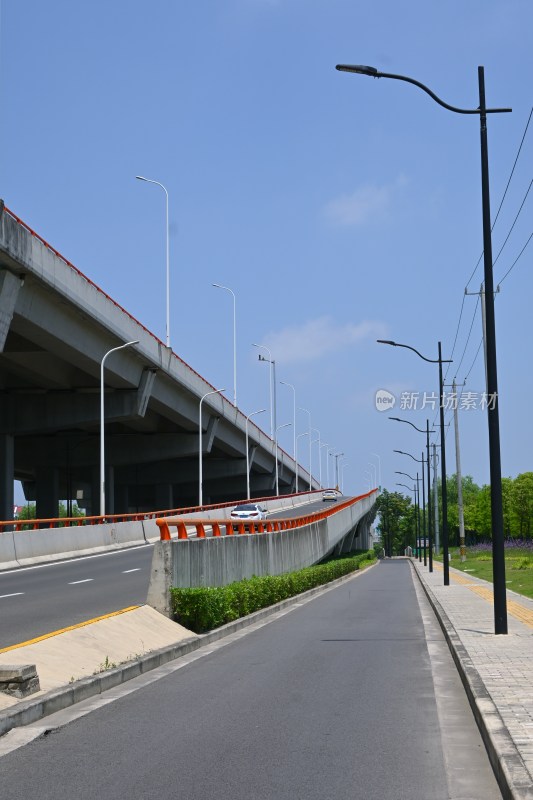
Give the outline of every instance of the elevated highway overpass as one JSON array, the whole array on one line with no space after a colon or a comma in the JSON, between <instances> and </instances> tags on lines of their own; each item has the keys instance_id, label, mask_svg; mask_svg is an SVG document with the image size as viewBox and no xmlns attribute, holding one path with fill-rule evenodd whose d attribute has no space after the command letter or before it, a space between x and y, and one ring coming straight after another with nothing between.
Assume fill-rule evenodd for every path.
<instances>
[{"instance_id":1,"label":"elevated highway overpass","mask_svg":"<svg viewBox=\"0 0 533 800\"><path fill-rule=\"evenodd\" d=\"M37 518L57 517L59 499L76 500L88 515L98 514L99 482L100 366L105 352L126 342L138 340L138 344L113 354L106 362L105 377L106 457L106 513L117 514L177 508L198 503L199 439L199 400L214 388L180 358L0 202L0 520L10 520L13 515L13 480L21 480L27 501L36 501ZM242 498L246 493L246 415L220 394L207 397L202 408L203 503ZM252 497L275 495L275 442L250 421L248 426ZM279 449L279 494L295 492L296 462ZM318 488L317 482L299 467L300 490Z\"/></svg>"}]
</instances>

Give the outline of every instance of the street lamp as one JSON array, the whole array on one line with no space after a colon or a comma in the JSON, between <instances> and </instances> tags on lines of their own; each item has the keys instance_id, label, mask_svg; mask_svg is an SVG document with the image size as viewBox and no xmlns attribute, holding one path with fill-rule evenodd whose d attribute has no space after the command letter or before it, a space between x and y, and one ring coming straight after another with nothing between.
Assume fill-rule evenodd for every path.
<instances>
[{"instance_id":1,"label":"street lamp","mask_svg":"<svg viewBox=\"0 0 533 800\"><path fill-rule=\"evenodd\" d=\"M399 450L394 450L393 452L406 455L422 465L422 519L423 523L424 545L424 566L427 565L426 542L426 520L425 497L425 488L424 467L425 461L423 451L422 454L422 459L417 459L409 453ZM418 472L417 474L417 481L418 479ZM429 485L428 490L429 492Z\"/></svg>"},{"instance_id":2,"label":"street lamp","mask_svg":"<svg viewBox=\"0 0 533 800\"><path fill-rule=\"evenodd\" d=\"M372 462L367 462L367 466L371 467L373 471L372 475L373 475L374 488L375 488L378 482L377 473L377 469L374 463Z\"/></svg>"},{"instance_id":3,"label":"street lamp","mask_svg":"<svg viewBox=\"0 0 533 800\"><path fill-rule=\"evenodd\" d=\"M276 493L276 497L280 496L279 495L279 481L278 458L278 431L284 428L292 425L292 423L286 423L277 427L275 431L275 477Z\"/></svg>"},{"instance_id":4,"label":"street lamp","mask_svg":"<svg viewBox=\"0 0 533 800\"><path fill-rule=\"evenodd\" d=\"M305 408L299 407L299 410L301 410L308 414L309 422L309 428L308 426L309 434L309 491L312 491L312 450L311 433L312 429L311 420L311 414L309 410Z\"/></svg>"},{"instance_id":5,"label":"street lamp","mask_svg":"<svg viewBox=\"0 0 533 800\"><path fill-rule=\"evenodd\" d=\"M344 470L348 465L349 467L349 462L345 461L341 466L341 491L344 496Z\"/></svg>"},{"instance_id":6,"label":"street lamp","mask_svg":"<svg viewBox=\"0 0 533 800\"><path fill-rule=\"evenodd\" d=\"M321 452L322 448L329 448L329 443L325 442L320 444L319 453L320 468L320 472L322 472ZM329 476L329 472L327 468L328 466L327 457L328 449L326 449L326 464L327 476ZM329 477L327 479L327 483L329 484ZM329 488L329 485L328 486L327 488ZM323 488L322 485L321 488Z\"/></svg>"},{"instance_id":7,"label":"street lamp","mask_svg":"<svg viewBox=\"0 0 533 800\"><path fill-rule=\"evenodd\" d=\"M319 459L318 457L319 465L319 485L322 489L322 477L321 460L320 455L321 439L321 435L319 429L311 428L312 432L317 432L317 439L312 440L312 444L318 442L318 453Z\"/></svg>"},{"instance_id":8,"label":"street lamp","mask_svg":"<svg viewBox=\"0 0 533 800\"><path fill-rule=\"evenodd\" d=\"M397 347L401 347L413 351L423 360L429 363L438 363L439 367L439 388L440 402L439 406L440 422L440 432L442 457L441 464L441 473L442 513L443 519L442 528L443 550L443 565L444 585L448 586L450 581L449 576L448 537L447 510L447 495L445 449L444 406L444 388L442 370L442 363L452 363L452 360L442 360L441 341L438 342L438 359L430 359L424 356L416 349L408 345L398 343L388 340L377 340L379 344L382 343ZM428 512L429 510L430 479L429 456L429 432L427 438L428 460ZM432 572L432 554L430 549L431 570ZM429 431L429 421L427 421L427 428ZM415 427L413 423L408 423Z\"/></svg>"},{"instance_id":9,"label":"street lamp","mask_svg":"<svg viewBox=\"0 0 533 800\"><path fill-rule=\"evenodd\" d=\"M415 508L415 523L417 544L418 558L420 563L422 559L422 549L420 545L421 537L419 515L419 504L417 498L419 495L419 477L417 472L416 478L407 473L400 471L395 471L395 474L403 475L416 482L412 490L415 492L414 498Z\"/></svg>"},{"instance_id":10,"label":"street lamp","mask_svg":"<svg viewBox=\"0 0 533 800\"><path fill-rule=\"evenodd\" d=\"M295 457L296 467L296 493L298 493L298 439L302 437L307 436L309 435L309 431L307 431L297 435L296 440L296 453Z\"/></svg>"},{"instance_id":11,"label":"street lamp","mask_svg":"<svg viewBox=\"0 0 533 800\"><path fill-rule=\"evenodd\" d=\"M234 406L237 407L237 367L236 344L236 299L234 291L228 287L221 285L217 283L213 283L212 286L218 288L228 291L233 297L233 361L234 383Z\"/></svg>"},{"instance_id":12,"label":"street lamp","mask_svg":"<svg viewBox=\"0 0 533 800\"><path fill-rule=\"evenodd\" d=\"M104 365L108 356L112 353L134 345L139 343L137 339L113 348L106 352L101 361L100 372L100 516L105 516L105 458L104 425Z\"/></svg>"},{"instance_id":13,"label":"street lamp","mask_svg":"<svg viewBox=\"0 0 533 800\"><path fill-rule=\"evenodd\" d=\"M335 459L335 472L336 488L338 491L339 487L339 480L338 461L339 457L344 456L344 452L339 452L337 453L333 453L332 455Z\"/></svg>"},{"instance_id":14,"label":"street lamp","mask_svg":"<svg viewBox=\"0 0 533 800\"><path fill-rule=\"evenodd\" d=\"M249 451L249 446L248 425L249 419L253 416L262 413L266 411L266 409L263 409L253 412L246 417L245 428L245 436L246 458L247 487L247 499L250 500L250 474Z\"/></svg>"},{"instance_id":15,"label":"street lamp","mask_svg":"<svg viewBox=\"0 0 533 800\"><path fill-rule=\"evenodd\" d=\"M259 353L258 360L261 362L265 362L270 364L270 405L271 439L274 440L274 433L276 425L276 397L275 360L272 359L272 353L268 347L256 343L252 343L252 346L266 350L269 354L269 358L266 358Z\"/></svg>"},{"instance_id":16,"label":"street lamp","mask_svg":"<svg viewBox=\"0 0 533 800\"><path fill-rule=\"evenodd\" d=\"M296 459L296 398L295 387L291 384L287 382L281 381L280 380L280 384L285 385L292 389L293 395L293 458Z\"/></svg>"},{"instance_id":17,"label":"street lamp","mask_svg":"<svg viewBox=\"0 0 533 800\"><path fill-rule=\"evenodd\" d=\"M203 503L203 480L202 435L202 403L208 396L221 393L226 391L226 389L220 389L207 392L201 397L199 405L199 506L202 507Z\"/></svg>"},{"instance_id":18,"label":"street lamp","mask_svg":"<svg viewBox=\"0 0 533 800\"><path fill-rule=\"evenodd\" d=\"M161 187L165 193L166 199L166 346L170 348L170 268L169 245L169 201L168 192L165 186L161 183L155 180L149 179L142 176L136 176L136 179L146 182L155 184Z\"/></svg>"},{"instance_id":19,"label":"street lamp","mask_svg":"<svg viewBox=\"0 0 533 800\"><path fill-rule=\"evenodd\" d=\"M403 483L396 482L396 485L401 486L405 488L409 491L413 491L415 499L416 499L416 487L412 488ZM415 511L415 515L414 519L415 527L415 546L417 542L417 530L416 509L416 505L414 509Z\"/></svg>"},{"instance_id":20,"label":"street lamp","mask_svg":"<svg viewBox=\"0 0 533 800\"><path fill-rule=\"evenodd\" d=\"M494 612L495 634L508 634L507 619L503 514L499 420L499 409L494 302L494 292L488 159L487 114L511 112L510 108L487 109L485 96L484 66L478 66L479 107L475 109L461 109L445 103L426 86L417 80L405 76L380 72L374 67L363 66L337 65L337 70L357 73L378 78L382 77L408 82L420 88L441 106L456 113L479 115L480 127L483 240L486 326L485 330L486 352L487 394L493 403L488 404L489 451L490 471L494 602ZM445 556L445 571L449 570L447 552ZM444 435L441 418L441 445ZM442 454L444 461L444 448Z\"/></svg>"},{"instance_id":21,"label":"street lamp","mask_svg":"<svg viewBox=\"0 0 533 800\"><path fill-rule=\"evenodd\" d=\"M429 572L433 572L433 536L432 525L431 502L431 486L430 463L430 450L429 433L435 433L434 429L430 431L428 418L426 421L426 429L424 430L419 428L410 421L395 417L388 417L392 420L408 424L418 432L422 433L426 433L427 468L428 503L428 529L429 551Z\"/></svg>"}]
</instances>

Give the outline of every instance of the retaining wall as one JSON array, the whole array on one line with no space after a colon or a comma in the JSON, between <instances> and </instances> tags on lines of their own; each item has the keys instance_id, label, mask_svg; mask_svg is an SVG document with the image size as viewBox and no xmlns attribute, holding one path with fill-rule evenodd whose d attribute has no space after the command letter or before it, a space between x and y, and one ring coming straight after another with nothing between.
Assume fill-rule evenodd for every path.
<instances>
[{"instance_id":1,"label":"retaining wall","mask_svg":"<svg viewBox=\"0 0 533 800\"><path fill-rule=\"evenodd\" d=\"M354 548L367 549L369 522L374 514L375 494L325 518L297 528L267 533L261 533L156 542L152 561L151 576L147 602L161 613L171 616L170 603L170 587L221 586L256 575L275 575L297 570L316 563L342 546L345 539L349 538ZM358 529L362 534L357 536Z\"/></svg>"}]
</instances>

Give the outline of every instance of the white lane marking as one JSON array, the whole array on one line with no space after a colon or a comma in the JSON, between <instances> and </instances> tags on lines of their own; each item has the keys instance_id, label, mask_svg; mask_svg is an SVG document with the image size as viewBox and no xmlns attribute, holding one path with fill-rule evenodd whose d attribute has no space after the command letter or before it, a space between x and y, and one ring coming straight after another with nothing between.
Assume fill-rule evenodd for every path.
<instances>
[{"instance_id":1,"label":"white lane marking","mask_svg":"<svg viewBox=\"0 0 533 800\"><path fill-rule=\"evenodd\" d=\"M68 585L75 585L93 581L95 579L85 579L81 580L72 582L69 582Z\"/></svg>"},{"instance_id":2,"label":"white lane marking","mask_svg":"<svg viewBox=\"0 0 533 800\"><path fill-rule=\"evenodd\" d=\"M8 570L0 570L0 575L4 575L16 573L21 573L27 571L52 567L60 566L85 560L120 555L124 555L124 553L129 553L134 550L138 550L147 547L154 547L153 543L149 542L131 547L126 547L119 550L111 551L66 559L40 564L25 567L21 567Z\"/></svg>"},{"instance_id":3,"label":"white lane marking","mask_svg":"<svg viewBox=\"0 0 533 800\"><path fill-rule=\"evenodd\" d=\"M3 595L0 596L0 599L18 596L25 594L26 593L18 592L16 593L15 593Z\"/></svg>"},{"instance_id":4,"label":"white lane marking","mask_svg":"<svg viewBox=\"0 0 533 800\"><path fill-rule=\"evenodd\" d=\"M138 571L140 571L140 568L135 568L133 569L126 570L121 574L126 574Z\"/></svg>"}]
</instances>

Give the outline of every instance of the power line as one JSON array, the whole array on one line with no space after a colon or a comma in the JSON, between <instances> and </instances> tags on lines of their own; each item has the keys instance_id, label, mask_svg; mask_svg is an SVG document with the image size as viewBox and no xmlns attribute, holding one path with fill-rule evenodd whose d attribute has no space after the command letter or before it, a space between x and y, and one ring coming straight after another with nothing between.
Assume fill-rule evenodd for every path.
<instances>
[{"instance_id":1,"label":"power line","mask_svg":"<svg viewBox=\"0 0 533 800\"><path fill-rule=\"evenodd\" d=\"M467 348L469 343L473 328L474 323L476 318L480 300L480 296L478 295L474 312L468 335L463 352L461 359L456 369L456 374L458 374L466 353Z\"/></svg>"},{"instance_id":2,"label":"power line","mask_svg":"<svg viewBox=\"0 0 533 800\"><path fill-rule=\"evenodd\" d=\"M533 237L533 232L532 232L526 242L524 246L515 260L511 266L499 282L499 284L501 284L509 274L516 264L517 262L524 252L530 241Z\"/></svg>"},{"instance_id":3,"label":"power line","mask_svg":"<svg viewBox=\"0 0 533 800\"><path fill-rule=\"evenodd\" d=\"M533 185L533 180L531 180L528 188L523 199L519 209L517 213L507 236L496 257L493 262L493 266L495 265L509 238L516 223L524 205L527 198L532 185Z\"/></svg>"},{"instance_id":4,"label":"power line","mask_svg":"<svg viewBox=\"0 0 533 800\"><path fill-rule=\"evenodd\" d=\"M533 108L532 106L524 131L512 169L494 221L491 227L491 231L493 230L500 213L502 207L510 185L525 139L533 113ZM466 287L467 289L475 274L483 257L483 250L475 266L473 271L468 280Z\"/></svg>"}]
</instances>

